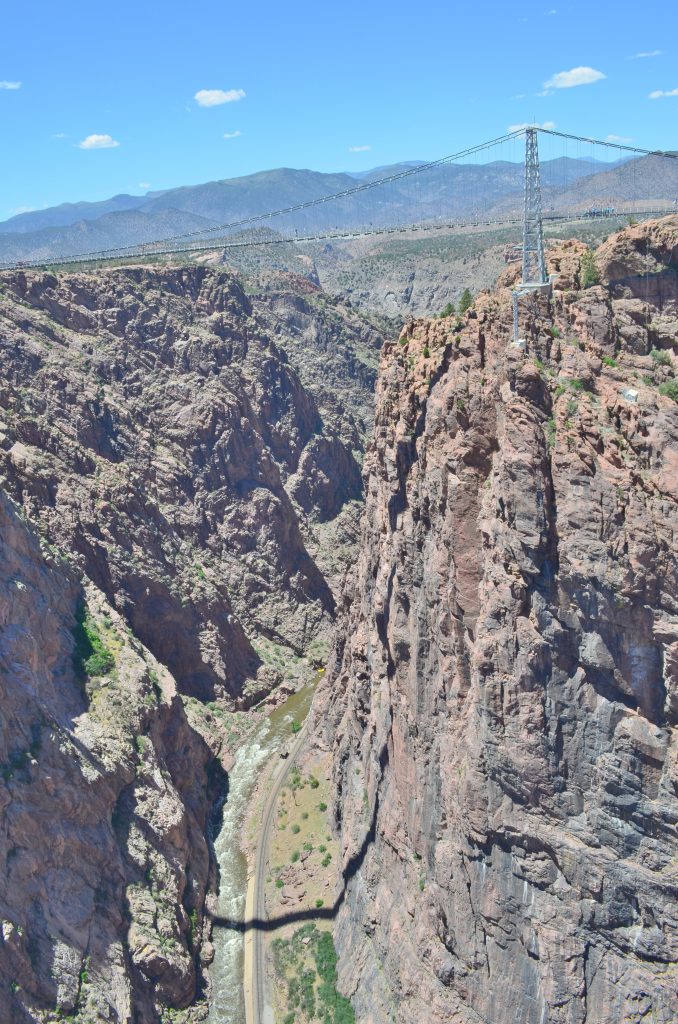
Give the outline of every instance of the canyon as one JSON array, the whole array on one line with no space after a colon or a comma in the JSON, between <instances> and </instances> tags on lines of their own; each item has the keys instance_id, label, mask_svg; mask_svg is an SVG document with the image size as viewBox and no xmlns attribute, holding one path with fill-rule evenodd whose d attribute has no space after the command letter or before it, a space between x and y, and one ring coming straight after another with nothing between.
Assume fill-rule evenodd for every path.
<instances>
[{"instance_id":1,"label":"canyon","mask_svg":"<svg viewBox=\"0 0 678 1024\"><path fill-rule=\"evenodd\" d=\"M326 662L308 719L309 757L332 767L325 780L339 877L334 928L340 987L362 1024L498 1024L511 1019L531 1024L670 1024L678 1014L678 832L678 382L678 217L668 217L615 232L592 253L582 241L552 240L547 253L553 293L522 304L520 344L513 341L511 291L520 271L512 265L460 315L424 317L462 289L449 275L427 288L422 266L410 295L385 279L364 283L361 266L335 264L332 252L257 271L210 260L63 272L17 269L0 276L0 1022L190 1024L208 1019L219 874L214 848L234 762L273 704L309 683ZM496 252L468 253L468 283L488 284L500 261Z\"/></svg>"},{"instance_id":2,"label":"canyon","mask_svg":"<svg viewBox=\"0 0 678 1024\"><path fill-rule=\"evenodd\" d=\"M262 717L248 710L272 691L284 695L311 678L327 649L340 577L355 554L362 487L360 461L371 419L376 360L383 337L372 321L339 305L308 280L284 276L252 295L226 270L195 265L180 269L143 267L72 275L17 272L3 275L0 290L0 560L0 765L0 919L0 1021L132 1021L205 1019L212 948L206 906L219 883L212 842L240 737Z\"/></svg>"}]
</instances>

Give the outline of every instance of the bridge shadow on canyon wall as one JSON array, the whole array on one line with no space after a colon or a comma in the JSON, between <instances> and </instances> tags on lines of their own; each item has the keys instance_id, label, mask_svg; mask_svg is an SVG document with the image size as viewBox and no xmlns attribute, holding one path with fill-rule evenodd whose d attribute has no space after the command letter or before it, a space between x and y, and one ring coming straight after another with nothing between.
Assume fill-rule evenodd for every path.
<instances>
[{"instance_id":1,"label":"bridge shadow on canyon wall","mask_svg":"<svg viewBox=\"0 0 678 1024\"><path fill-rule=\"evenodd\" d=\"M334 919L345 899L349 883L360 869L375 838L379 804L378 787L369 829L359 849L348 861L342 873L342 882L341 889L333 905L326 908L311 908L306 910L292 911L278 915L269 919L253 918L241 921L226 917L216 916L212 919L213 928L223 928L243 933L254 930L265 932L272 932L289 924ZM385 748L380 758L382 773L387 759Z\"/></svg>"}]
</instances>

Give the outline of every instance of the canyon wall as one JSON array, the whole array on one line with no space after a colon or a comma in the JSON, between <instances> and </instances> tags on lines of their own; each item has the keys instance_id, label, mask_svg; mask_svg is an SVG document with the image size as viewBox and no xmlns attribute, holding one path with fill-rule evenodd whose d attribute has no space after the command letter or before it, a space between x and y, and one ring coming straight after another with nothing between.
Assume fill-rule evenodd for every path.
<instances>
[{"instance_id":1,"label":"canyon wall","mask_svg":"<svg viewBox=\"0 0 678 1024\"><path fill-rule=\"evenodd\" d=\"M68 1020L125 1022L155 1020L162 1006L187 1007L200 993L203 905L212 870L207 837L207 817L221 781L208 746L189 724L173 678L131 634L120 617L91 584L83 587L70 566L45 544L20 515L17 507L0 491L0 768L0 1021L9 1022Z\"/></svg>"},{"instance_id":2,"label":"canyon wall","mask_svg":"<svg viewBox=\"0 0 678 1024\"><path fill-rule=\"evenodd\" d=\"M370 321L332 301L311 281L284 275L249 294L226 270L195 266L131 268L63 274L16 271L0 278L0 1021L15 1024L66 1020L131 1024L205 1020L206 968L213 954L204 907L218 880L209 840L211 814L226 795L229 758L251 705L285 679L288 688L322 659L333 620L338 581L354 554L362 490L360 463L370 421L380 332Z\"/></svg>"},{"instance_id":3,"label":"canyon wall","mask_svg":"<svg viewBox=\"0 0 678 1024\"><path fill-rule=\"evenodd\" d=\"M561 243L548 253L554 295L522 301L520 345L512 344L511 287L518 270L509 267L494 292L482 294L463 319L415 321L383 349L378 383L375 435L365 463L366 506L359 562L344 591L334 657L312 714L315 740L333 750L334 817L343 847L344 890L336 928L342 990L352 998L361 1024L477 1022L535 1024L668 1024L678 1018L678 381L678 217L629 229L609 239L596 253L600 284L582 243Z\"/></svg>"},{"instance_id":4,"label":"canyon wall","mask_svg":"<svg viewBox=\"0 0 678 1024\"><path fill-rule=\"evenodd\" d=\"M279 682L282 662L322 654L334 613L333 578L352 556L361 494L360 460L371 414L375 363L382 337L366 319L336 306L313 284L300 278L251 300L231 273L195 265L178 269L131 268L65 275L21 271L5 274L0 282L0 479L52 543L67 551L82 572L105 594L136 635L174 675L182 691L204 701L220 699L246 707Z\"/></svg>"}]
</instances>

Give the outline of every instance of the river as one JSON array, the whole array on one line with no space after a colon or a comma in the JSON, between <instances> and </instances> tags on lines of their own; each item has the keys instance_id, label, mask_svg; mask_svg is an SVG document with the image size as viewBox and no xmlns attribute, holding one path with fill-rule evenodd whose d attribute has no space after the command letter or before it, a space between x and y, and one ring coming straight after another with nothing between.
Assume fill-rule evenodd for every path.
<instances>
[{"instance_id":1,"label":"river","mask_svg":"<svg viewBox=\"0 0 678 1024\"><path fill-rule=\"evenodd\" d=\"M269 759L277 755L283 745L288 745L292 737L291 725L293 721L303 722L309 711L315 684L309 684L291 696L249 735L238 750L234 764L229 774L229 789L219 833L213 842L220 872L217 916L243 921L247 887L247 862L240 846L241 833L259 775ZM245 1024L243 981L244 938L242 933L223 928L215 928L212 937L215 950L214 960L209 970L211 994L208 1024Z\"/></svg>"}]
</instances>

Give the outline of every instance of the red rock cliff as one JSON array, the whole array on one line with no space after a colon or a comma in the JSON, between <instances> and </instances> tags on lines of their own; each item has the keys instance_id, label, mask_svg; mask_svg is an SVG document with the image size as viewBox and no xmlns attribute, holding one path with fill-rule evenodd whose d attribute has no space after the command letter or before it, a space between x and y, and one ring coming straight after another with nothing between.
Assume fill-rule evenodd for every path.
<instances>
[{"instance_id":1,"label":"red rock cliff","mask_svg":"<svg viewBox=\"0 0 678 1024\"><path fill-rule=\"evenodd\" d=\"M343 845L347 887L337 926L343 989L353 997L359 1022L573 1024L678 1019L677 800L678 638L678 393L675 374L678 343L678 218L671 218L614 235L596 254L602 284L580 289L582 244L563 243L550 253L551 270L558 274L551 303L543 299L520 314L526 349L511 345L510 272L457 326L452 319L416 322L382 352L374 439L365 470L367 499L360 560L345 597L334 663L315 708L315 735L334 750L335 817Z\"/></svg>"}]
</instances>

